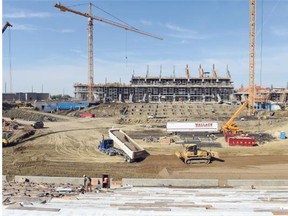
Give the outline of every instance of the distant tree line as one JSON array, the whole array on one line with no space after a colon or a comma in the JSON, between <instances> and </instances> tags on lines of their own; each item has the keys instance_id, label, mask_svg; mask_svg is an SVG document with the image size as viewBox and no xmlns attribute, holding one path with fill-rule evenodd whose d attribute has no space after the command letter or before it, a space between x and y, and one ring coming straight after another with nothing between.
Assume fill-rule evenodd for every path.
<instances>
[{"instance_id":1,"label":"distant tree line","mask_svg":"<svg viewBox=\"0 0 288 216\"><path fill-rule=\"evenodd\" d=\"M50 98L53 100L63 100L67 101L71 99L72 97L69 95L65 95L60 94L56 95L52 95Z\"/></svg>"}]
</instances>

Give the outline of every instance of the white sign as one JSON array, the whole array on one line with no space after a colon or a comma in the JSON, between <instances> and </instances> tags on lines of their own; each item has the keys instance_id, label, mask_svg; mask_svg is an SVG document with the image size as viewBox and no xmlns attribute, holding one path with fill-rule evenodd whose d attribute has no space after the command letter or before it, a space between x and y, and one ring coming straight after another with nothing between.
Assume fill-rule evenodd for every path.
<instances>
[{"instance_id":1,"label":"white sign","mask_svg":"<svg viewBox=\"0 0 288 216\"><path fill-rule=\"evenodd\" d=\"M217 132L218 130L218 123L216 122L167 122L167 132Z\"/></svg>"}]
</instances>

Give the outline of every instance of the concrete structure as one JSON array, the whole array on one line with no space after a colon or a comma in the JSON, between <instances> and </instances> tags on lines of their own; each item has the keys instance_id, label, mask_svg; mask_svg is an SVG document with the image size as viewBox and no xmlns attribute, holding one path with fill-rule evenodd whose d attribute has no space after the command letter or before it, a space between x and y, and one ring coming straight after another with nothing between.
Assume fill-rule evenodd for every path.
<instances>
[{"instance_id":1,"label":"concrete structure","mask_svg":"<svg viewBox=\"0 0 288 216\"><path fill-rule=\"evenodd\" d=\"M216 179L142 179L130 178L132 179L127 178L123 178L122 181L122 185L131 185L137 187L218 187L218 180Z\"/></svg>"},{"instance_id":2,"label":"concrete structure","mask_svg":"<svg viewBox=\"0 0 288 216\"><path fill-rule=\"evenodd\" d=\"M267 179L244 179L246 180L240 179L229 179L231 180L227 180L227 185L233 187L248 187L254 185L252 186L259 187L288 187L288 179L279 180Z\"/></svg>"},{"instance_id":3,"label":"concrete structure","mask_svg":"<svg viewBox=\"0 0 288 216\"><path fill-rule=\"evenodd\" d=\"M40 101L46 101L50 99L50 95L49 93L45 93L27 92L20 92L16 93L3 93L2 96L2 100L5 101L13 101L30 102L34 102L35 100Z\"/></svg>"},{"instance_id":4,"label":"concrete structure","mask_svg":"<svg viewBox=\"0 0 288 216\"><path fill-rule=\"evenodd\" d=\"M149 76L149 70L144 77L133 75L129 84L112 83L98 84L94 84L93 89L95 99L101 101L113 101L146 102L174 102L178 101L195 102L217 102L219 99L228 101L233 93L234 89L229 71L227 69L227 77L219 77L214 68L214 66L210 76L210 72L205 72L201 66L199 68L199 77L190 77L188 66L186 69L186 77L175 77L175 75L168 77L162 77L160 72L160 76L156 77ZM87 93L88 89L87 84L76 83L74 86L75 90L75 98L81 100L87 100Z\"/></svg>"},{"instance_id":5,"label":"concrete structure","mask_svg":"<svg viewBox=\"0 0 288 216\"><path fill-rule=\"evenodd\" d=\"M267 88L262 88L261 86L257 86L255 87L257 95L255 98L256 107L254 108L261 109L272 109L271 106L270 102L272 102L280 104L287 104L288 102L288 88L273 88L275 87ZM234 91L236 91L234 94L237 101L242 101L247 99L248 97L249 92L249 88L245 88L241 88ZM269 106L271 107L266 107Z\"/></svg>"}]
</instances>

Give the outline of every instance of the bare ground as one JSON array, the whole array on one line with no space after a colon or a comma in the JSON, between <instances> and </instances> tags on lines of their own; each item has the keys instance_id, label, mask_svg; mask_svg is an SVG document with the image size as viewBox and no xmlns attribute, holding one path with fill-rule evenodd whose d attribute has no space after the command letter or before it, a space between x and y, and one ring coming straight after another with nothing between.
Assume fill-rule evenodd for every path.
<instances>
[{"instance_id":1,"label":"bare ground","mask_svg":"<svg viewBox=\"0 0 288 216\"><path fill-rule=\"evenodd\" d=\"M87 119L66 116L65 121L51 122L45 122L45 128L37 130L36 134L15 146L3 148L3 173L9 177L16 175L66 176L80 177L84 174L96 177L100 176L105 173L109 174L114 179L119 180L126 177L133 178L141 177L146 178L210 178L223 180L230 179L288 179L288 141L277 139L259 146L251 147L230 147L225 144L223 137L216 140L222 144L222 148L212 149L218 151L224 162L216 161L210 164L192 165L186 165L174 155L176 150L182 150L182 146L175 144L163 144L156 142L146 142L141 139L146 136L155 135L162 136L166 134L165 129L161 128L147 127L147 124L135 124L120 125L117 118L110 117ZM140 163L134 163L130 164L123 161L122 157L110 157L99 152L97 146L103 135L108 136L108 129L114 126L119 127L125 131L150 153L150 156ZM274 135L281 131L287 131L288 127L288 122L281 119L263 126L260 128Z\"/></svg>"}]
</instances>

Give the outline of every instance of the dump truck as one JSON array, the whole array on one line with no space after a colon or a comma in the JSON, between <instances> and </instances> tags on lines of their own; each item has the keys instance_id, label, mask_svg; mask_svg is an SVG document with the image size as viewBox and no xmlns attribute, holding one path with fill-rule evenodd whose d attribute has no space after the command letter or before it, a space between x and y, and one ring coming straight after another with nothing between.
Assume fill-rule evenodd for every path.
<instances>
[{"instance_id":1,"label":"dump truck","mask_svg":"<svg viewBox=\"0 0 288 216\"><path fill-rule=\"evenodd\" d=\"M108 134L109 132L109 136L113 142L113 148L116 149L117 153L118 154L122 156L124 157L124 160L130 163L133 162L138 162L144 160L149 154L145 149L140 146L130 137L122 130L118 128L114 129L114 128L110 129L109 128ZM119 147L120 148L115 147L114 143L115 145L116 143ZM118 153L119 151L121 149L120 153Z\"/></svg>"},{"instance_id":2,"label":"dump truck","mask_svg":"<svg viewBox=\"0 0 288 216\"><path fill-rule=\"evenodd\" d=\"M212 151L208 151L200 149L196 144L188 144L184 145L185 150L183 152L177 151L175 152L176 156L180 159L186 164L195 164L204 163L208 164L211 163L212 160L217 159L219 160L219 156L218 152Z\"/></svg>"}]
</instances>

